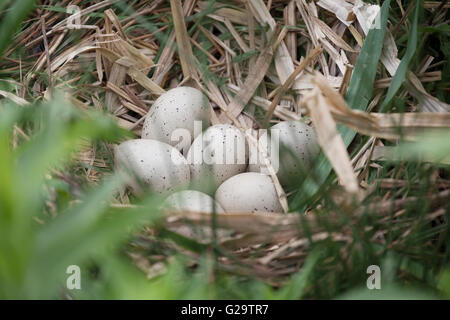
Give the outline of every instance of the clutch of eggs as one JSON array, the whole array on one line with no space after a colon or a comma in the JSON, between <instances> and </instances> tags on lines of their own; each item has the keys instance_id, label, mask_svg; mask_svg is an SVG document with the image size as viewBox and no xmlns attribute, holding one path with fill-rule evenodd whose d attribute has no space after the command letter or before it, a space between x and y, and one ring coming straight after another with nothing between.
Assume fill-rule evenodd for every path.
<instances>
[{"instance_id":1,"label":"clutch of eggs","mask_svg":"<svg viewBox=\"0 0 450 320\"><path fill-rule=\"evenodd\" d=\"M282 210L272 179L267 173L260 155L255 157L256 148L248 145L245 135L236 127L228 124L220 124L208 127L211 108L208 98L200 91L189 87L180 87L167 91L156 100L145 119L142 132L142 139L127 140L115 148L115 164L117 169L128 172L128 183L135 192L140 190L139 180L151 190L161 194L170 194L164 204L174 209L203 212L233 213L256 212L281 212ZM276 154L271 154L272 147L269 138L263 136L259 141L259 148L267 152L282 185L288 184L290 178L298 178L300 170L309 168L320 150L317 143L314 131L304 123L299 121L284 121L272 126L272 131L279 140L280 159L277 163ZM182 129L189 134L184 146L180 145L174 134L178 129ZM190 184L197 190L186 190L174 193L181 188L185 188ZM202 181L211 180L207 188L200 188ZM200 123L205 131L197 130L196 124ZM215 200L209 195L215 195Z\"/></svg>"}]
</instances>

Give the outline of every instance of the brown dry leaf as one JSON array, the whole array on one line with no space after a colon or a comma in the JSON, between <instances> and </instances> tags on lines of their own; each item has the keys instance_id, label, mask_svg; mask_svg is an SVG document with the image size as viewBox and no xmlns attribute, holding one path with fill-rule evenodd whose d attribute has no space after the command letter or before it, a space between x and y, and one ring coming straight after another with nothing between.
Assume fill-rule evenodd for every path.
<instances>
[{"instance_id":1,"label":"brown dry leaf","mask_svg":"<svg viewBox=\"0 0 450 320\"><path fill-rule=\"evenodd\" d=\"M184 20L183 8L180 0L170 0L170 3L173 16L174 27L176 36L176 40L178 45L178 54L180 62L182 67L183 73L185 78L198 78L196 70L194 66L195 60L192 50L191 44L187 33L186 26Z\"/></svg>"},{"instance_id":2,"label":"brown dry leaf","mask_svg":"<svg viewBox=\"0 0 450 320\"><path fill-rule=\"evenodd\" d=\"M240 10L233 8L225 7L225 3L215 2L213 6L215 9L213 14L208 14L208 16L216 20L223 22L227 19L232 22L242 25L247 25L248 22L246 13ZM198 4L199 9L195 11L200 12L203 10L207 9L211 2L203 1L199 1Z\"/></svg>"},{"instance_id":3,"label":"brown dry leaf","mask_svg":"<svg viewBox=\"0 0 450 320\"><path fill-rule=\"evenodd\" d=\"M30 103L24 99L20 97L15 95L12 93L1 90L0 91L0 95L4 97L9 99L15 103L22 106L29 105Z\"/></svg>"},{"instance_id":4,"label":"brown dry leaf","mask_svg":"<svg viewBox=\"0 0 450 320\"><path fill-rule=\"evenodd\" d=\"M118 18L112 9L107 9L109 10L104 11L105 18L108 18L110 21L112 23L119 33L120 37L123 39L127 39L127 37L125 31L124 31Z\"/></svg>"},{"instance_id":5,"label":"brown dry leaf","mask_svg":"<svg viewBox=\"0 0 450 320\"><path fill-rule=\"evenodd\" d=\"M230 21L230 20L225 18L224 23L240 47L244 52L246 52L250 51L249 47L247 45L236 30Z\"/></svg>"},{"instance_id":6,"label":"brown dry leaf","mask_svg":"<svg viewBox=\"0 0 450 320\"><path fill-rule=\"evenodd\" d=\"M174 64L173 60L173 56L175 53L175 42L176 36L175 32L172 32L169 37L165 47L163 50L159 60L158 65L153 75L152 79L156 84L162 85L164 79ZM184 2L183 9L183 18L191 14L193 9L193 4L192 6L194 0L188 0Z\"/></svg>"},{"instance_id":7,"label":"brown dry leaf","mask_svg":"<svg viewBox=\"0 0 450 320\"><path fill-rule=\"evenodd\" d=\"M275 68L277 72L279 78L281 82L285 82L295 69L292 59L284 41L281 41L275 53ZM255 14L255 17L261 25L268 25L273 33L276 27L276 23L264 4L262 0L249 0L250 7ZM294 84L294 89L299 89L300 85L296 81Z\"/></svg>"},{"instance_id":8,"label":"brown dry leaf","mask_svg":"<svg viewBox=\"0 0 450 320\"><path fill-rule=\"evenodd\" d=\"M268 213L232 213L216 213L216 217L217 227L235 230L236 232L243 233L266 235L266 236L272 233L281 233L285 232L291 236L299 231L300 215L296 213L290 214ZM192 224L207 226L211 225L211 213L205 213L186 211L182 212L176 211L172 212L167 210L166 215L167 217L166 221L169 226L176 226L185 224L186 219ZM311 218L306 219L313 220L312 215Z\"/></svg>"},{"instance_id":9,"label":"brown dry leaf","mask_svg":"<svg viewBox=\"0 0 450 320\"><path fill-rule=\"evenodd\" d=\"M295 0L290 0L290 1L284 10L285 21L285 25L293 27L297 25L296 17L295 4ZM297 59L297 37L296 33L291 31L286 36L286 46L290 54L293 61Z\"/></svg>"},{"instance_id":10,"label":"brown dry leaf","mask_svg":"<svg viewBox=\"0 0 450 320\"><path fill-rule=\"evenodd\" d=\"M294 112L289 110L281 105L276 105L275 109L273 114L277 117L281 119L286 121L293 120L300 120L301 118L298 114ZM267 112L268 112L269 108L271 105L271 101L262 97L254 95L250 101L253 104L262 108ZM228 88L233 92L236 93L240 91L239 87L232 84L228 84Z\"/></svg>"},{"instance_id":11,"label":"brown dry leaf","mask_svg":"<svg viewBox=\"0 0 450 320\"><path fill-rule=\"evenodd\" d=\"M416 75L409 71L408 76L408 80L407 86L410 93L417 99L419 103L418 105L421 110L431 112L450 112L450 105L437 99L437 98L432 96L426 91L421 82Z\"/></svg>"},{"instance_id":12,"label":"brown dry leaf","mask_svg":"<svg viewBox=\"0 0 450 320\"><path fill-rule=\"evenodd\" d=\"M292 85L296 78L306 67L312 61L320 54L322 53L322 49L320 45L311 51L308 55L299 65L283 84L282 86L277 89L276 94L273 100L265 117L266 124L271 119L276 107L280 101L282 96Z\"/></svg>"},{"instance_id":13,"label":"brown dry leaf","mask_svg":"<svg viewBox=\"0 0 450 320\"><path fill-rule=\"evenodd\" d=\"M166 92L156 83L149 78L142 72L136 67L136 61L130 57L125 56L121 58L118 54L111 50L104 48L96 48L95 49L100 52L102 56L106 58L113 66L110 73L108 82L120 88L124 81L123 70L132 78L151 93L158 96ZM114 65L118 64L115 69Z\"/></svg>"},{"instance_id":14,"label":"brown dry leaf","mask_svg":"<svg viewBox=\"0 0 450 320\"><path fill-rule=\"evenodd\" d=\"M345 0L318 0L317 5L327 10L336 15L337 18L343 23L348 26L354 21L355 17L353 10L353 5Z\"/></svg>"},{"instance_id":15,"label":"brown dry leaf","mask_svg":"<svg viewBox=\"0 0 450 320\"><path fill-rule=\"evenodd\" d=\"M304 247L309 246L312 242L321 241L330 238L337 242L344 241L351 242L351 237L338 233L319 232L311 236L311 238L302 238L298 239L294 238L292 239L269 254L265 256L258 259L258 262L264 265L268 264L274 260L280 257L287 251L292 251L299 247L304 246Z\"/></svg>"},{"instance_id":16,"label":"brown dry leaf","mask_svg":"<svg viewBox=\"0 0 450 320\"><path fill-rule=\"evenodd\" d=\"M127 72L127 67L122 65L120 62L121 59L125 59L127 58L122 58L115 61L112 66L111 71L108 78L107 86L112 85L115 87L120 88L124 84ZM117 110L120 106L119 100L116 94L112 91L106 91L105 101L106 105L109 111L113 112Z\"/></svg>"},{"instance_id":17,"label":"brown dry leaf","mask_svg":"<svg viewBox=\"0 0 450 320\"><path fill-rule=\"evenodd\" d=\"M152 59L143 54L140 50L137 49L122 38L120 38L116 45L117 46L121 48L121 52L123 52L125 56L126 56L135 63L136 67L145 74L149 72L151 68L155 65Z\"/></svg>"},{"instance_id":18,"label":"brown dry leaf","mask_svg":"<svg viewBox=\"0 0 450 320\"><path fill-rule=\"evenodd\" d=\"M117 96L129 101L131 104L132 102L130 98L124 90L117 86L112 82L107 82L107 83L106 87L113 93ZM118 100L118 97L117 98Z\"/></svg>"},{"instance_id":19,"label":"brown dry leaf","mask_svg":"<svg viewBox=\"0 0 450 320\"><path fill-rule=\"evenodd\" d=\"M326 100L319 89L315 88L304 96L304 103L308 109L313 122L315 131L317 135L319 144L330 162L338 177L340 184L344 187L346 191L352 194L357 194L360 192L358 180L351 164L350 158L348 154L347 149L342 139L337 130L336 125L330 111L329 101Z\"/></svg>"},{"instance_id":20,"label":"brown dry leaf","mask_svg":"<svg viewBox=\"0 0 450 320\"><path fill-rule=\"evenodd\" d=\"M305 23L312 42L315 47L320 45L318 36L321 34L319 27L314 23L313 18L314 16L305 0L296 0L297 7ZM327 62L323 53L319 58L319 62L321 66L322 71L327 78L330 75L328 67Z\"/></svg>"},{"instance_id":21,"label":"brown dry leaf","mask_svg":"<svg viewBox=\"0 0 450 320\"><path fill-rule=\"evenodd\" d=\"M312 19L320 29L323 34L334 44L340 48L350 52L357 52L357 50L355 50L349 45L324 22L318 18L314 16L313 15Z\"/></svg>"},{"instance_id":22,"label":"brown dry leaf","mask_svg":"<svg viewBox=\"0 0 450 320\"><path fill-rule=\"evenodd\" d=\"M151 93L157 96L158 96L166 92L166 91L157 84L154 82L143 73L133 66L133 67L128 68L127 73L137 82Z\"/></svg>"},{"instance_id":23,"label":"brown dry leaf","mask_svg":"<svg viewBox=\"0 0 450 320\"><path fill-rule=\"evenodd\" d=\"M242 88L235 96L227 107L228 112L230 112L235 118L239 115L250 100L263 79L264 79L266 73L271 64L275 47L272 43L269 43L259 56L254 67L251 69L249 74L245 80Z\"/></svg>"},{"instance_id":24,"label":"brown dry leaf","mask_svg":"<svg viewBox=\"0 0 450 320\"><path fill-rule=\"evenodd\" d=\"M335 120L362 134L382 138L394 140L400 139L411 140L416 140L418 136L426 130L428 132L435 130L446 128L450 128L450 113L431 113L427 112L421 113L392 113L388 114L382 113L367 113L362 111L350 109L341 95L328 85L328 83L322 75L316 73L313 81L317 84L323 94L327 99L327 104Z\"/></svg>"},{"instance_id":25,"label":"brown dry leaf","mask_svg":"<svg viewBox=\"0 0 450 320\"><path fill-rule=\"evenodd\" d=\"M173 56L175 52L174 48L175 38L175 34L173 31L169 36L166 45L163 50L159 59L158 64L152 77L152 80L156 83L162 86L163 79L173 65Z\"/></svg>"}]
</instances>

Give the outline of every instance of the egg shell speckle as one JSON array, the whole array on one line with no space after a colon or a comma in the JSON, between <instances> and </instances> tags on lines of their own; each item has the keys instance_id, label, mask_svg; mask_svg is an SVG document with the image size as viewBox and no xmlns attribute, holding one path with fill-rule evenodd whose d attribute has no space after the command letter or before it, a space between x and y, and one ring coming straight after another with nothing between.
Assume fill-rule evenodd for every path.
<instances>
[{"instance_id":1,"label":"egg shell speckle","mask_svg":"<svg viewBox=\"0 0 450 320\"><path fill-rule=\"evenodd\" d=\"M124 142L117 146L115 150L115 160L116 168L132 174L149 186L152 191L159 193L164 193L173 191L189 184L190 176L189 166L186 160L178 150L167 144L155 140L145 139L133 139ZM140 190L137 183L130 175L129 184L134 190Z\"/></svg>"},{"instance_id":2,"label":"egg shell speckle","mask_svg":"<svg viewBox=\"0 0 450 320\"><path fill-rule=\"evenodd\" d=\"M216 200L223 208L228 213L265 212L282 212L282 208L278 198L274 184L270 176L264 174L252 172L247 172L236 175L225 181L217 190L215 196Z\"/></svg>"},{"instance_id":3,"label":"egg shell speckle","mask_svg":"<svg viewBox=\"0 0 450 320\"><path fill-rule=\"evenodd\" d=\"M187 155L187 158L191 168L191 176L194 183L211 178L216 187L226 180L235 175L246 171L248 160L248 145L244 134L235 126L223 124L218 124L209 128L200 136L195 139Z\"/></svg>"},{"instance_id":4,"label":"egg shell speckle","mask_svg":"<svg viewBox=\"0 0 450 320\"><path fill-rule=\"evenodd\" d=\"M320 150L314 130L303 122L299 121L283 121L271 127L272 133L277 129L279 134L279 162L277 175L281 183L285 185L290 183L301 177L301 171L309 169L318 155ZM264 166L259 158L257 163L250 163L249 167L249 171L267 173L264 169ZM266 146L270 144L270 139L260 138L259 145L270 154L271 148ZM251 151L250 160L257 151L256 148L251 148L250 153ZM273 164L276 161L272 160Z\"/></svg>"},{"instance_id":5,"label":"egg shell speckle","mask_svg":"<svg viewBox=\"0 0 450 320\"><path fill-rule=\"evenodd\" d=\"M202 192L197 191L193 190L184 190L171 195L165 200L164 204L174 209L179 210L184 210L197 212L208 213L212 213L215 207L216 213L224 213L223 208L210 196Z\"/></svg>"},{"instance_id":6,"label":"egg shell speckle","mask_svg":"<svg viewBox=\"0 0 450 320\"><path fill-rule=\"evenodd\" d=\"M172 135L176 129L187 129L190 134L190 141L187 141L188 147L194 138L194 121L202 121L203 128L209 125L210 105L208 98L199 90L191 87L178 87L168 91L159 97L154 103L147 114L143 125L142 134L142 139L154 139L174 146L178 144L178 140L172 142ZM178 136L173 138L179 139Z\"/></svg>"}]
</instances>

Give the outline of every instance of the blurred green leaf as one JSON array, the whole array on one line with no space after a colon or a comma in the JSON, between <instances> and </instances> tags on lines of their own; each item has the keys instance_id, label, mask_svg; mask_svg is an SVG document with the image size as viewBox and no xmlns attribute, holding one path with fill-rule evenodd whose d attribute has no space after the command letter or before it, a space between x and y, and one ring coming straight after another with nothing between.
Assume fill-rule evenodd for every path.
<instances>
[{"instance_id":1,"label":"blurred green leaf","mask_svg":"<svg viewBox=\"0 0 450 320\"><path fill-rule=\"evenodd\" d=\"M20 26L22 22L28 14L34 7L35 0L22 0L20 1L15 1L9 11L5 15L2 19L2 21L0 24L0 63L2 59L4 51L10 44L11 40ZM0 5L0 11L3 5L9 3L6 1Z\"/></svg>"},{"instance_id":2,"label":"blurred green leaf","mask_svg":"<svg viewBox=\"0 0 450 320\"><path fill-rule=\"evenodd\" d=\"M101 186L88 191L85 196L72 203L66 202L66 207L59 211L54 219L48 218L38 224L33 218L43 217L45 204L49 197L48 190L49 182L54 185L54 180L47 179L52 169L61 167L72 161L74 155L81 148L81 142L103 139L111 142L128 135L123 129L119 128L111 117L95 111L81 111L68 104L59 93L51 102L25 107L19 107L7 102L0 110L0 154L2 161L0 168L0 266L0 298L55 298L66 274L67 265L80 264L90 258L107 254L113 255L117 254L116 249L136 227L159 219L158 206L161 200L156 197L142 200L141 207L113 210L110 206L111 199L123 185L124 178L114 175L104 181ZM34 132L27 141L22 142L13 149L10 143L14 125L30 127Z\"/></svg>"},{"instance_id":3,"label":"blurred green leaf","mask_svg":"<svg viewBox=\"0 0 450 320\"><path fill-rule=\"evenodd\" d=\"M439 278L438 289L441 290L441 291L446 299L450 299L450 269L448 268L447 268L440 274Z\"/></svg>"},{"instance_id":4,"label":"blurred green leaf","mask_svg":"<svg viewBox=\"0 0 450 320\"><path fill-rule=\"evenodd\" d=\"M388 157L392 159L399 159L418 161L422 161L447 164L445 165L450 165L450 131L447 130L443 131L423 134L416 142L404 142L394 149Z\"/></svg>"},{"instance_id":5,"label":"blurred green leaf","mask_svg":"<svg viewBox=\"0 0 450 320\"><path fill-rule=\"evenodd\" d=\"M312 281L311 276L312 272L316 265L318 261L320 256L320 251L317 250L310 252L305 263L300 271L293 276L286 286L281 289L276 295L277 299L287 300L288 299L301 299L305 293L307 287L310 283Z\"/></svg>"},{"instance_id":6,"label":"blurred green leaf","mask_svg":"<svg viewBox=\"0 0 450 320\"><path fill-rule=\"evenodd\" d=\"M367 288L354 289L336 298L339 300L433 300L438 298L435 294L426 290L418 288L410 288L412 287L405 288L395 285L389 285L380 289L376 289L370 290Z\"/></svg>"}]
</instances>

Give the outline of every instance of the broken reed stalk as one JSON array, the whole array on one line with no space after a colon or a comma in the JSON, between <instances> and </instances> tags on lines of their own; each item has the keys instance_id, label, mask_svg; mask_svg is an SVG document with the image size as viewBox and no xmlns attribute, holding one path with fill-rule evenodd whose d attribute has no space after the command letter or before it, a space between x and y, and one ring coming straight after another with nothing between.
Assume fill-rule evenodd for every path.
<instances>
[{"instance_id":1,"label":"broken reed stalk","mask_svg":"<svg viewBox=\"0 0 450 320\"><path fill-rule=\"evenodd\" d=\"M309 64L312 61L323 51L322 47L318 44L299 65L283 84L282 86L276 89L276 93L274 98L266 114L264 121L267 124L272 117L276 107L280 101L282 96L292 85L296 78Z\"/></svg>"},{"instance_id":2,"label":"broken reed stalk","mask_svg":"<svg viewBox=\"0 0 450 320\"><path fill-rule=\"evenodd\" d=\"M450 113L411 112L407 113L371 113L350 109L342 96L332 88L321 74L316 73L312 81L316 84L326 99L326 104L335 120L364 135L391 140L397 140L401 139L408 140L417 140L418 136L426 130L428 132L445 129L450 129Z\"/></svg>"},{"instance_id":3,"label":"broken reed stalk","mask_svg":"<svg viewBox=\"0 0 450 320\"><path fill-rule=\"evenodd\" d=\"M194 63L194 58L191 45L184 20L183 8L180 0L170 0L170 4L173 16L173 20L176 37L177 45L178 43L178 54L182 68L184 77L197 78L197 75Z\"/></svg>"},{"instance_id":4,"label":"broken reed stalk","mask_svg":"<svg viewBox=\"0 0 450 320\"><path fill-rule=\"evenodd\" d=\"M326 101L318 88L314 88L311 92L305 94L303 101L308 110L313 122L315 132L316 132L319 144L330 162L338 177L340 183L348 193L357 195L360 193L359 184L355 173L354 173L350 158L348 154L347 149L342 139L337 130L336 124L333 119Z\"/></svg>"},{"instance_id":5,"label":"broken reed stalk","mask_svg":"<svg viewBox=\"0 0 450 320\"><path fill-rule=\"evenodd\" d=\"M236 118L243 110L253 96L257 89L260 85L266 74L269 68L272 61L274 52L276 49L276 33L274 33L270 40L268 44L261 53L258 57L254 66L247 77L244 82L243 87L235 96L227 107L227 111L231 113Z\"/></svg>"},{"instance_id":6,"label":"broken reed stalk","mask_svg":"<svg viewBox=\"0 0 450 320\"><path fill-rule=\"evenodd\" d=\"M51 63L49 49L48 40L46 34L45 18L41 17L40 21L41 23L41 27L43 36L43 40L45 53L47 65L47 71L49 79L48 80L50 85L49 86L49 91L51 92L53 85L53 79L51 69Z\"/></svg>"}]
</instances>

